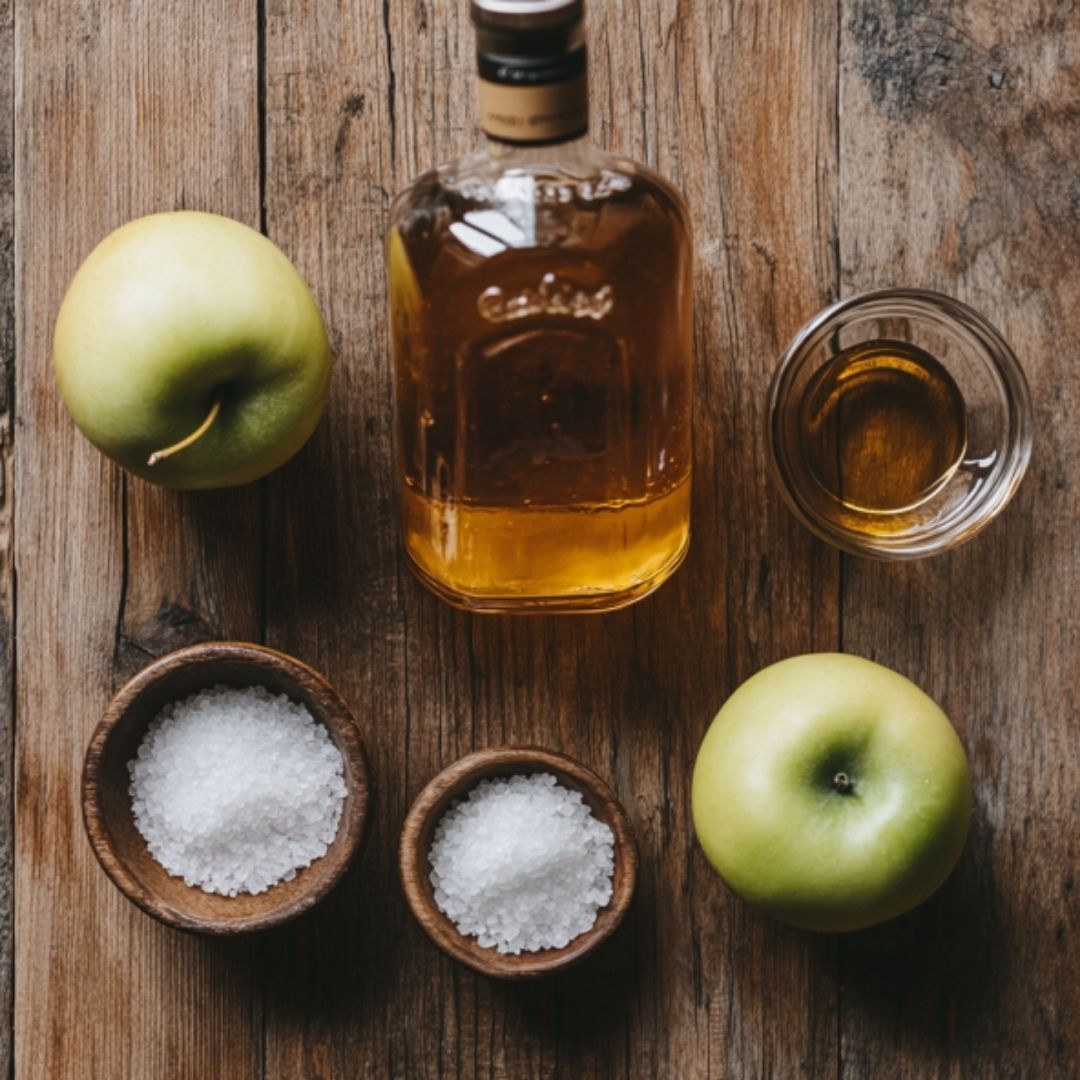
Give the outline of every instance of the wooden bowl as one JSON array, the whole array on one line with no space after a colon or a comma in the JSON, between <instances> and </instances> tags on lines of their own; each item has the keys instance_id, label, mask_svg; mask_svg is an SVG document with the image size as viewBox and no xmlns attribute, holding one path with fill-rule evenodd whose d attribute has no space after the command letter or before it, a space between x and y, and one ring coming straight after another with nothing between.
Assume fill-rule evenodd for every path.
<instances>
[{"instance_id":1,"label":"wooden bowl","mask_svg":"<svg viewBox=\"0 0 1080 1080\"><path fill-rule=\"evenodd\" d=\"M622 920L633 897L637 873L637 852L625 813L608 784L588 768L568 756L533 747L503 747L480 750L463 757L434 777L419 794L404 821L399 850L399 867L404 892L412 913L433 942L451 957L484 975L508 979L520 979L555 972L578 962L610 936ZM462 798L483 779L540 773L552 773L561 785L580 792L596 817L608 825L615 836L613 894L608 904L598 912L595 924L564 947L517 955L500 953L493 948L481 946L476 938L462 934L436 905L430 877L429 853L437 823L453 801Z\"/></svg>"},{"instance_id":2,"label":"wooden bowl","mask_svg":"<svg viewBox=\"0 0 1080 1080\"><path fill-rule=\"evenodd\" d=\"M209 934L231 935L269 928L301 915L324 897L343 875L362 842L367 821L370 783L368 759L363 741L348 706L324 678L298 660L272 650L251 644L228 642L196 645L163 656L138 673L115 696L97 727L86 752L82 777L83 818L91 845L104 870L121 891L148 914L173 927ZM347 790L337 834L325 855L287 881L256 895L242 894L232 898L206 892L172 876L152 857L133 820L129 767L150 723L167 704L219 683L240 688L259 685L305 705L315 720L323 724L342 755Z\"/></svg>"}]
</instances>

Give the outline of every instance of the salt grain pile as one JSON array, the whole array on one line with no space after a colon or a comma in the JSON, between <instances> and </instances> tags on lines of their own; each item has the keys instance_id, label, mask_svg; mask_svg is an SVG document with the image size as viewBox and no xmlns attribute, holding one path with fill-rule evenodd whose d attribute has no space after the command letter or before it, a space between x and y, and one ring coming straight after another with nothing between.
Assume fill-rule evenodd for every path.
<instances>
[{"instance_id":1,"label":"salt grain pile","mask_svg":"<svg viewBox=\"0 0 1080 1080\"><path fill-rule=\"evenodd\" d=\"M454 804L439 821L429 856L436 903L463 934L476 936L480 945L515 954L562 947L594 925L598 910L611 900L615 842L610 828L595 817L578 792L562 787L550 773L482 781L465 799Z\"/></svg>"},{"instance_id":2,"label":"salt grain pile","mask_svg":"<svg viewBox=\"0 0 1080 1080\"><path fill-rule=\"evenodd\" d=\"M170 873L205 891L229 896L266 891L324 854L336 833L346 792L342 757L323 726L315 722L305 707L259 687L240 689L217 686L168 706L152 721L135 760L129 764L135 823L154 858Z\"/></svg>"}]
</instances>

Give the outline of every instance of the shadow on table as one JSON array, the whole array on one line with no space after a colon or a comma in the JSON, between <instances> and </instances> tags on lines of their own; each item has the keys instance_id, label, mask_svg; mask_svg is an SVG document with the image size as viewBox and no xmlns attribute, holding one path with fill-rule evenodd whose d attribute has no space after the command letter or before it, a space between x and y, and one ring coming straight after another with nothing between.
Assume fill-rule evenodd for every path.
<instances>
[{"instance_id":1,"label":"shadow on table","mask_svg":"<svg viewBox=\"0 0 1080 1080\"><path fill-rule=\"evenodd\" d=\"M621 1036L625 1032L627 1013L639 991L640 972L631 925L623 925L597 952L565 971L536 979L507 984L505 990L510 1004L518 1013L523 1027L546 1045L557 1045L564 1051L599 1052L609 1034Z\"/></svg>"},{"instance_id":2,"label":"shadow on table","mask_svg":"<svg viewBox=\"0 0 1080 1080\"><path fill-rule=\"evenodd\" d=\"M371 868L365 873L365 859L360 859L336 888L316 908L295 921L257 936L252 951L240 959L257 985L264 1007L266 1032L300 1030L317 1043L320 1028L327 1032L344 1018L355 1020L372 1012L367 1006L374 995L387 993L382 983L393 977L400 934L401 913L395 909L390 890L371 888Z\"/></svg>"},{"instance_id":3,"label":"shadow on table","mask_svg":"<svg viewBox=\"0 0 1080 1080\"><path fill-rule=\"evenodd\" d=\"M971 1025L962 1020L990 1017L998 1012L994 1002L1012 976L1008 914L985 866L977 866L971 852L952 877L929 901L904 916L868 930L844 936L840 942L840 971L844 1032L856 1033L861 1029L891 1034L891 1041L941 1049L955 1048L956 1038L973 1037Z\"/></svg>"},{"instance_id":4,"label":"shadow on table","mask_svg":"<svg viewBox=\"0 0 1080 1080\"><path fill-rule=\"evenodd\" d=\"M228 969L230 983L246 985L254 999L263 1001L268 1047L298 1039L307 1047L338 1047L363 1040L362 1030L372 1027L374 1039L394 1038L404 1021L393 1009L407 1001L412 1022L441 1024L449 1000L469 1009L503 1013L535 1036L572 1054L604 1054L606 1037L619 1038L639 982L632 925L623 925L597 952L563 973L519 982L486 979L447 959L415 926L395 888L372 888L371 874L361 875L355 865L345 880L317 909L290 924L243 941L225 943L220 957Z\"/></svg>"}]
</instances>

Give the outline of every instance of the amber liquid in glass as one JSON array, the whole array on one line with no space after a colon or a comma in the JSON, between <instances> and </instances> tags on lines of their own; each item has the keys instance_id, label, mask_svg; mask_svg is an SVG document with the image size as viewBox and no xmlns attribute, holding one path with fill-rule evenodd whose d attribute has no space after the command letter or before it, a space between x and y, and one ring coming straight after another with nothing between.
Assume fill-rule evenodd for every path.
<instances>
[{"instance_id":1,"label":"amber liquid in glass","mask_svg":"<svg viewBox=\"0 0 1080 1080\"><path fill-rule=\"evenodd\" d=\"M688 545L691 449L690 353L691 319L690 250L683 213L651 176L639 176L602 194L559 177L530 176L526 218L481 208L431 173L414 185L409 208L390 234L391 299L395 345L404 545L415 570L428 585L453 604L483 610L605 610L624 605L657 587L680 564ZM524 224L543 234L543 243L532 243Z\"/></svg>"},{"instance_id":2,"label":"amber liquid in glass","mask_svg":"<svg viewBox=\"0 0 1080 1080\"><path fill-rule=\"evenodd\" d=\"M903 341L867 341L840 352L814 375L803 396L800 417L800 435L807 464L816 480L835 502L837 520L848 520L845 510L858 513L862 528L887 533L905 522L904 513L920 507L942 490L961 464L967 445L966 411L961 392L942 364L927 352Z\"/></svg>"}]
</instances>

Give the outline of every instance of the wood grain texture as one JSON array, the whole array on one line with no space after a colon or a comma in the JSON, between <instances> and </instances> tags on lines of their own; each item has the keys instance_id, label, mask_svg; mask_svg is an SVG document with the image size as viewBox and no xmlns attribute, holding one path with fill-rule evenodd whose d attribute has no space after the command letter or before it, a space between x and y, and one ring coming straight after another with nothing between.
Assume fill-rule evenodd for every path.
<instances>
[{"instance_id":1,"label":"wood grain texture","mask_svg":"<svg viewBox=\"0 0 1080 1080\"><path fill-rule=\"evenodd\" d=\"M259 1069L260 1008L250 947L220 950L158 926L120 896L93 860L80 822L78 772L86 742L113 691L132 670L160 651L201 636L251 637L258 632L260 597L258 490L208 499L166 494L123 477L77 434L58 398L50 366L52 324L66 284L81 260L110 229L141 213L187 206L219 211L257 224L259 184L257 25L251 5L58 2L19 5L16 14L16 284L19 315L17 342L16 567L19 581L16 770L16 1074L25 1078L255 1076Z\"/></svg>"},{"instance_id":2,"label":"wood grain texture","mask_svg":"<svg viewBox=\"0 0 1080 1080\"><path fill-rule=\"evenodd\" d=\"M10 1076L12 1057L12 1034L14 931L13 860L13 760L15 701L14 668L14 610L13 513L14 509L13 460L15 351L14 236L15 187L14 159L14 8L12 0L0 0L0 1019L0 1076Z\"/></svg>"},{"instance_id":3,"label":"wood grain texture","mask_svg":"<svg viewBox=\"0 0 1080 1080\"><path fill-rule=\"evenodd\" d=\"M1076 829L1080 815L1074 706L1080 695L1080 507L1075 468L1080 455L1080 385L1074 367L1080 340L1080 207L1076 185L1080 145L1080 23L1074 6L1032 0L966 5L930 0L901 5L872 0L845 0L842 17L840 254L845 292L900 282L948 291L986 314L1013 344L1031 384L1037 418L1032 468L1015 501L983 535L952 554L913 565L885 567L845 558L842 648L893 666L925 688L953 717L971 757L976 801L972 838L958 870L938 896L902 920L841 942L843 1077L1072 1077L1080 1074L1077 971L1080 966Z\"/></svg>"},{"instance_id":4,"label":"wood grain texture","mask_svg":"<svg viewBox=\"0 0 1080 1080\"><path fill-rule=\"evenodd\" d=\"M383 234L390 198L418 172L476 146L472 37L465 0L234 0L221 4L48 0L17 5L15 31L15 508L9 499L10 431L0 441L0 631L12 610L11 536L18 583L16 701L16 1077L55 1080L418 1078L1064 1077L1078 1075L1075 707L1080 694L1078 411L1080 77L1076 11L1050 1L846 0L830 5L761 0L613 0L589 4L594 137L604 146L650 162L684 189L692 209L697 250L694 540L686 566L652 599L599 618L477 618L448 609L410 578L398 545ZM199 639L263 639L321 670L351 704L373 756L375 807L365 857L314 913L251 942L201 941L161 928L125 902L95 866L78 817L78 772L87 738L113 691L153 656ZM689 827L689 773L702 733L727 694L762 665L797 652L840 647L892 665L924 686L954 717L973 759L978 805L970 848L943 893L895 924L841 939L786 930L733 899L708 868ZM329 411L310 447L265 483L240 492L180 496L124 480L75 433L57 398L47 359L55 310L76 264L109 229L142 212L183 206L218 211L263 227L304 272L324 310L337 359ZM990 316L1011 340L1030 375L1039 419L1034 465L1013 507L966 548L927 563L892 567L839 557L796 525L765 474L764 391L792 331L838 293L901 282L950 291ZM473 747L533 743L570 753L607 779L626 808L641 851L637 899L614 938L570 972L518 986L483 979L441 955L412 920L397 882L397 836L410 803L431 776ZM12 170L0 150L0 271L10 252ZM0 732L13 645L0 636ZM3 904L0 898L0 1015L5 1014ZM0 320L0 356L10 366L10 323Z\"/></svg>"}]
</instances>

